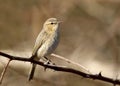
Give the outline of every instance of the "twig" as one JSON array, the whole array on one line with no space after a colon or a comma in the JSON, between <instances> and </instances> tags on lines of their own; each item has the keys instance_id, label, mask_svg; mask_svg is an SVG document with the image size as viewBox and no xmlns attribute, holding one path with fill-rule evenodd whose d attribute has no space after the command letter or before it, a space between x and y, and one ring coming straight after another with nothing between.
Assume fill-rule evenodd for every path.
<instances>
[{"instance_id":1,"label":"twig","mask_svg":"<svg viewBox=\"0 0 120 86\"><path fill-rule=\"evenodd\" d=\"M2 84L3 79L7 69L11 60L10 58L9 60L2 72L0 78L0 84Z\"/></svg>"},{"instance_id":2,"label":"twig","mask_svg":"<svg viewBox=\"0 0 120 86\"><path fill-rule=\"evenodd\" d=\"M56 57L62 60L72 64L78 66L89 73L91 72L85 67L80 64L68 59L64 57L53 53L52 55L51 53L51 56Z\"/></svg>"},{"instance_id":3,"label":"twig","mask_svg":"<svg viewBox=\"0 0 120 86\"><path fill-rule=\"evenodd\" d=\"M75 74L81 76L85 78L89 78L94 80L96 80L94 79L99 80L111 83L114 85L120 85L120 80L118 79L114 79L106 77L101 74L101 72L98 74L88 74L75 69L62 66L53 65L49 64L44 64L44 63L40 61L36 61L28 58L13 56L2 52L0 52L0 56L3 56L12 60L16 60L21 61L31 62L45 67L58 71L66 72Z\"/></svg>"}]
</instances>

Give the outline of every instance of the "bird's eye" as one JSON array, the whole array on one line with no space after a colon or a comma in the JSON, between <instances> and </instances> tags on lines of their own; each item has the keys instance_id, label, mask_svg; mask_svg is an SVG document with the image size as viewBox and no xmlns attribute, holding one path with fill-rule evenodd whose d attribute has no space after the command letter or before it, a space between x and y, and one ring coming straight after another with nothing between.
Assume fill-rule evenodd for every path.
<instances>
[{"instance_id":1,"label":"bird's eye","mask_svg":"<svg viewBox=\"0 0 120 86\"><path fill-rule=\"evenodd\" d=\"M51 22L52 25L55 23Z\"/></svg>"}]
</instances>

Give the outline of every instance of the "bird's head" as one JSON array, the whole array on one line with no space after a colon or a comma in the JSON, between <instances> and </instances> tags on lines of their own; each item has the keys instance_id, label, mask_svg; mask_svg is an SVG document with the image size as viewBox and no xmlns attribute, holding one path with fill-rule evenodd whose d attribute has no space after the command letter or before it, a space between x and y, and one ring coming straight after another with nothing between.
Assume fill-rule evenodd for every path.
<instances>
[{"instance_id":1,"label":"bird's head","mask_svg":"<svg viewBox=\"0 0 120 86\"><path fill-rule=\"evenodd\" d=\"M59 21L55 18L50 18L46 20L44 24L44 29L46 29L46 30L51 32L57 30L59 25L60 21Z\"/></svg>"}]
</instances>

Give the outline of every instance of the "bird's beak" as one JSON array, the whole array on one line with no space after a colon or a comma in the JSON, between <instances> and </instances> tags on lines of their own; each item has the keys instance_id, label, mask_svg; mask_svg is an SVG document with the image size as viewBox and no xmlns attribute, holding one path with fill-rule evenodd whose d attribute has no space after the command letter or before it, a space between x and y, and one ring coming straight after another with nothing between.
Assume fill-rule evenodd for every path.
<instances>
[{"instance_id":1,"label":"bird's beak","mask_svg":"<svg viewBox=\"0 0 120 86\"><path fill-rule=\"evenodd\" d=\"M58 23L64 22L62 21L58 21Z\"/></svg>"}]
</instances>

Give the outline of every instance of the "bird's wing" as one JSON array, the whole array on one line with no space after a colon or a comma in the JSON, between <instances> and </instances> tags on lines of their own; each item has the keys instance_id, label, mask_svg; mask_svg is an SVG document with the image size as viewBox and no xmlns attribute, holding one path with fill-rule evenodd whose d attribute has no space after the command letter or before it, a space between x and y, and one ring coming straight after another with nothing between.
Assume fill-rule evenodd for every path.
<instances>
[{"instance_id":1,"label":"bird's wing","mask_svg":"<svg viewBox=\"0 0 120 86\"><path fill-rule=\"evenodd\" d=\"M36 54L38 50L45 41L46 37L46 33L43 31L41 31L37 38L33 49L32 56L36 55Z\"/></svg>"}]
</instances>

